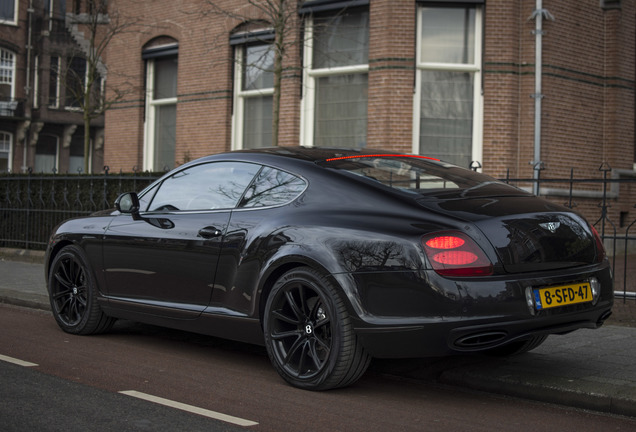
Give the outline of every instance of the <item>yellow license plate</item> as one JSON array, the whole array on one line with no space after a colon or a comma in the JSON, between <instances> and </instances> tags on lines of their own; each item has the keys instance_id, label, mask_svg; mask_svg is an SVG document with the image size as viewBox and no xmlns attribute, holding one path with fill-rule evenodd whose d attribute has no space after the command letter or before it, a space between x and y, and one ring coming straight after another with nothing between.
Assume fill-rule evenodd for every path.
<instances>
[{"instance_id":1,"label":"yellow license plate","mask_svg":"<svg viewBox=\"0 0 636 432\"><path fill-rule=\"evenodd\" d=\"M590 285L587 281L581 283L537 289L534 290L535 302L537 309L545 309L581 303L589 302L593 301L593 297Z\"/></svg>"}]
</instances>

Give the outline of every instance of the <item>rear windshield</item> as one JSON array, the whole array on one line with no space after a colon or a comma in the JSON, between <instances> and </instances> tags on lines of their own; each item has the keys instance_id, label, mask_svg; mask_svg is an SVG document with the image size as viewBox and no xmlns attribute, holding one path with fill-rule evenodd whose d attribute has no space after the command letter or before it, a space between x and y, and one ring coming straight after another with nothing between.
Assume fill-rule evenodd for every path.
<instances>
[{"instance_id":1,"label":"rear windshield","mask_svg":"<svg viewBox=\"0 0 636 432\"><path fill-rule=\"evenodd\" d=\"M478 196L508 194L525 194L525 192L497 180L489 176L439 161L423 157L403 155L376 155L366 156L328 159L318 164L324 167L338 170L376 182L388 187L412 193L423 195L435 194L439 195Z\"/></svg>"}]
</instances>

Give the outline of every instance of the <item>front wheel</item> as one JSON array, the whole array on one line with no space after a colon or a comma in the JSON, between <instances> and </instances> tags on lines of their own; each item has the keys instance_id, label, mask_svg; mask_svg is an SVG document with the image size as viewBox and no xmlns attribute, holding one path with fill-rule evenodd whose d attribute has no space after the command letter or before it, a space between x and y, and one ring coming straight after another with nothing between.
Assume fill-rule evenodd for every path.
<instances>
[{"instance_id":1,"label":"front wheel","mask_svg":"<svg viewBox=\"0 0 636 432\"><path fill-rule=\"evenodd\" d=\"M311 390L324 390L347 386L359 379L366 370L370 362L370 357L359 342L354 332L345 304L335 286L324 276L310 268L302 267L287 272L276 282L266 302L264 318L265 341L269 357L277 371L287 382L296 387Z\"/></svg>"},{"instance_id":2,"label":"front wheel","mask_svg":"<svg viewBox=\"0 0 636 432\"><path fill-rule=\"evenodd\" d=\"M97 289L90 267L83 251L75 245L65 246L54 258L49 273L48 287L52 312L59 326L66 332L76 334L92 334L105 332L111 328L115 319L107 316L103 313L96 299Z\"/></svg>"}]
</instances>

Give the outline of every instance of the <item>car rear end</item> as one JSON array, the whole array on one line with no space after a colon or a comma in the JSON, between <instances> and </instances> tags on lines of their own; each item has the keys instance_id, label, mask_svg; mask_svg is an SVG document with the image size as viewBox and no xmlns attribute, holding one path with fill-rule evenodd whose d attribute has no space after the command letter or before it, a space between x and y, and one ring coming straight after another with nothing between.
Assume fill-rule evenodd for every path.
<instances>
[{"instance_id":1,"label":"car rear end","mask_svg":"<svg viewBox=\"0 0 636 432\"><path fill-rule=\"evenodd\" d=\"M413 241L418 242L422 252L425 269L404 272L352 273L360 290L366 315L361 317L357 330L369 351L375 356L390 357L441 355L462 352L496 351L506 346L531 348L539 344L546 335L566 333L581 328L597 328L610 316L613 302L613 284L611 270L598 233L582 216L568 209L483 175L440 162L393 155L370 155L336 160L325 165L339 170L349 177L394 190L406 200L417 203L423 222L410 225L426 227ZM398 305L399 298L404 302L402 310Z\"/></svg>"}]
</instances>

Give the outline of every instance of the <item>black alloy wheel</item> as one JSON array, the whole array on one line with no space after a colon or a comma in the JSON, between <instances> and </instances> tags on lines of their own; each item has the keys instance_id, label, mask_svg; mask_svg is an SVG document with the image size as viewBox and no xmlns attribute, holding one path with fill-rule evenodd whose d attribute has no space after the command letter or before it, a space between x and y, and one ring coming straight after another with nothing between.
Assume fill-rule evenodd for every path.
<instances>
[{"instance_id":1,"label":"black alloy wheel","mask_svg":"<svg viewBox=\"0 0 636 432\"><path fill-rule=\"evenodd\" d=\"M357 340L344 304L332 283L318 273L308 268L297 268L282 276L273 287L266 304L264 322L266 345L272 363L282 377L291 384L297 387L312 390L323 390L346 386L357 380L364 372L371 360Z\"/></svg>"},{"instance_id":2,"label":"black alloy wheel","mask_svg":"<svg viewBox=\"0 0 636 432\"><path fill-rule=\"evenodd\" d=\"M110 329L115 320L103 314L96 300L96 287L90 268L83 252L80 248L70 245L62 249L54 258L50 269L48 285L51 306L53 314L58 324L64 331L75 334L91 334L104 332Z\"/></svg>"}]
</instances>

